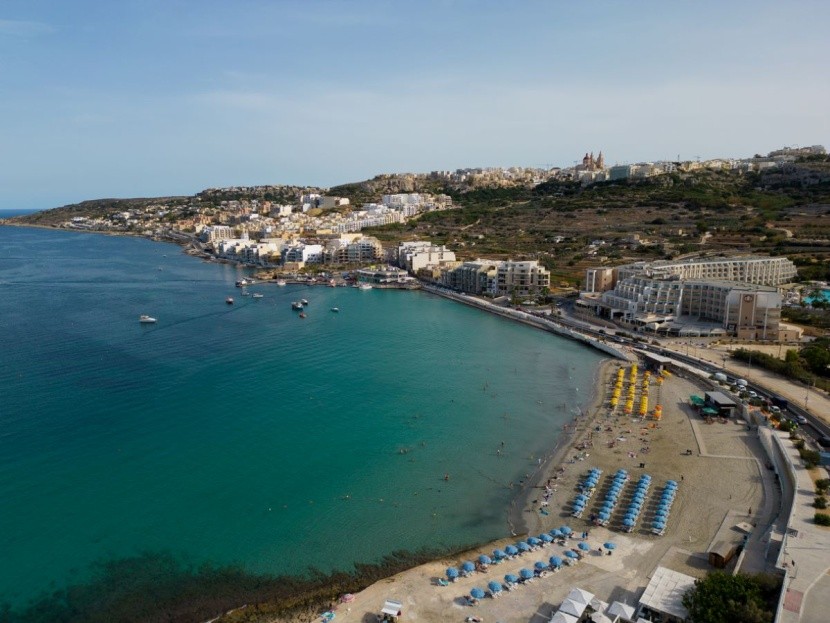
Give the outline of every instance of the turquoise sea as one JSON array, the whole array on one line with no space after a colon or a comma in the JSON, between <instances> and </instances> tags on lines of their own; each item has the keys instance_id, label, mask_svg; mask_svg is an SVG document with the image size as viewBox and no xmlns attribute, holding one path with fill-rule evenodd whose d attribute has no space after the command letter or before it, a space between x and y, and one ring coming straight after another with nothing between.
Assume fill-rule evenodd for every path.
<instances>
[{"instance_id":1,"label":"turquoise sea","mask_svg":"<svg viewBox=\"0 0 830 623\"><path fill-rule=\"evenodd\" d=\"M507 536L506 510L519 491L518 484L555 443L560 430L591 392L601 355L578 344L425 293L263 284L250 287L264 298L243 297L234 284L245 272L238 267L207 263L183 255L178 247L140 239L0 226L0 563L0 599L20 603L43 591L83 579L93 561L116 559L149 551L171 552L188 560L240 565L253 572L302 573L312 566L324 571L372 561L394 550L457 546ZM302 297L310 300L306 319L299 319L289 303ZM140 313L157 317L156 325L139 325Z\"/></svg>"}]
</instances>

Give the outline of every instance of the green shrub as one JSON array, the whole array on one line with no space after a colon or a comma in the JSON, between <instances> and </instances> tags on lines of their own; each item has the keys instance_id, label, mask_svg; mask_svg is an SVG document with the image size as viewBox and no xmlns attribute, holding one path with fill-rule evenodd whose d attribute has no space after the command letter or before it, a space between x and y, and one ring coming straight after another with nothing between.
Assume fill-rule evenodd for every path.
<instances>
[{"instance_id":1,"label":"green shrub","mask_svg":"<svg viewBox=\"0 0 830 623\"><path fill-rule=\"evenodd\" d=\"M830 526L830 515L823 513L815 513L814 520L817 525L826 526Z\"/></svg>"},{"instance_id":2,"label":"green shrub","mask_svg":"<svg viewBox=\"0 0 830 623\"><path fill-rule=\"evenodd\" d=\"M797 450L801 451L805 448L805 444L804 440L800 439L797 439L799 440L795 441L794 445Z\"/></svg>"},{"instance_id":3,"label":"green shrub","mask_svg":"<svg viewBox=\"0 0 830 623\"><path fill-rule=\"evenodd\" d=\"M817 496L814 501L813 506L818 509L827 509L827 499L823 496Z\"/></svg>"},{"instance_id":4,"label":"green shrub","mask_svg":"<svg viewBox=\"0 0 830 623\"><path fill-rule=\"evenodd\" d=\"M806 449L801 449L799 453L805 464L805 468L810 469L814 468L819 464L820 460L820 454L818 451Z\"/></svg>"},{"instance_id":5,"label":"green shrub","mask_svg":"<svg viewBox=\"0 0 830 623\"><path fill-rule=\"evenodd\" d=\"M818 479L815 483L816 489L819 494L827 492L830 488L830 478L826 478L822 479Z\"/></svg>"}]
</instances>

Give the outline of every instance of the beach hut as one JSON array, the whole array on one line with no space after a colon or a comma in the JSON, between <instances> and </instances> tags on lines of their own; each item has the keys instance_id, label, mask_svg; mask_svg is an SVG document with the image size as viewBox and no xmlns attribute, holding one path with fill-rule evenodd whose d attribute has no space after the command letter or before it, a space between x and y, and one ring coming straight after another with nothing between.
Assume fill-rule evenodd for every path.
<instances>
[{"instance_id":1,"label":"beach hut","mask_svg":"<svg viewBox=\"0 0 830 623\"><path fill-rule=\"evenodd\" d=\"M578 621L582 616L587 607L587 604L577 602L571 599L566 598L562 603L558 611L577 617Z\"/></svg>"},{"instance_id":2,"label":"beach hut","mask_svg":"<svg viewBox=\"0 0 830 623\"><path fill-rule=\"evenodd\" d=\"M383 620L390 621L397 621L402 615L402 603L394 600L385 600L381 613Z\"/></svg>"}]
</instances>

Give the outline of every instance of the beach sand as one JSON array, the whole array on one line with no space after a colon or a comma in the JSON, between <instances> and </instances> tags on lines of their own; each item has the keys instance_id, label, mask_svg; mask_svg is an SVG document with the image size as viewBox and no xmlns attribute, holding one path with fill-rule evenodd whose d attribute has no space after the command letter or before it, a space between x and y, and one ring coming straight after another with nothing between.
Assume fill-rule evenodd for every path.
<instances>
[{"instance_id":1,"label":"beach sand","mask_svg":"<svg viewBox=\"0 0 830 623\"><path fill-rule=\"evenodd\" d=\"M704 554L730 510L739 520L752 521L770 495L761 486L758 439L740 422L705 424L687 405L689 395L705 391L699 380L672 376L659 387L653 382L649 391L650 405L663 404L663 418L659 423L608 412L607 401L616 371L622 362L605 362L598 376L597 392L584 415L578 418L566 445L553 452L515 504L516 524L532 535L568 524L577 536L588 529L591 552L577 564L503 594L497 599L487 597L475 606L466 606L464 598L474 586L487 590L488 581L502 581L505 575L564 554L564 546L552 544L445 586L436 584L448 568L515 542L523 535L491 543L459 556L428 563L376 583L357 594L350 603L333 604L337 621L364 623L374 621L386 598L403 602L404 619L423 622L462 621L469 616L481 617L484 621L522 622L547 620L571 588L578 587L593 592L603 601L621 600L634 605L658 563L700 578L708 568ZM644 514L631 534L619 531L617 522L622 514L618 508L609 527L591 526L586 517L598 506L611 475L621 467L632 475L627 492L643 472L653 476ZM680 484L665 535L659 538L648 531L648 518L661 486L670 478ZM591 467L603 469L603 478L582 519L571 518L568 508L576 493L576 485ZM540 511L545 481L553 477L555 489L545 515ZM617 546L612 556L599 554L598 546L611 539ZM278 620L282 621L321 620L309 615ZM592 447L580 450L576 447L591 437ZM568 548L573 548L580 539L571 539Z\"/></svg>"}]
</instances>

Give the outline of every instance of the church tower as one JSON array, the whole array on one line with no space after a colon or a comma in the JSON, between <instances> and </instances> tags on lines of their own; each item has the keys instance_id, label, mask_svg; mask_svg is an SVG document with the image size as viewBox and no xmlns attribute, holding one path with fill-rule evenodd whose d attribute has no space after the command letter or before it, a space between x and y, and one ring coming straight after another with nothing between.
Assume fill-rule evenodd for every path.
<instances>
[{"instance_id":1,"label":"church tower","mask_svg":"<svg viewBox=\"0 0 830 623\"><path fill-rule=\"evenodd\" d=\"M602 171L605 167L604 158L602 153L600 150L596 163L596 168Z\"/></svg>"}]
</instances>

